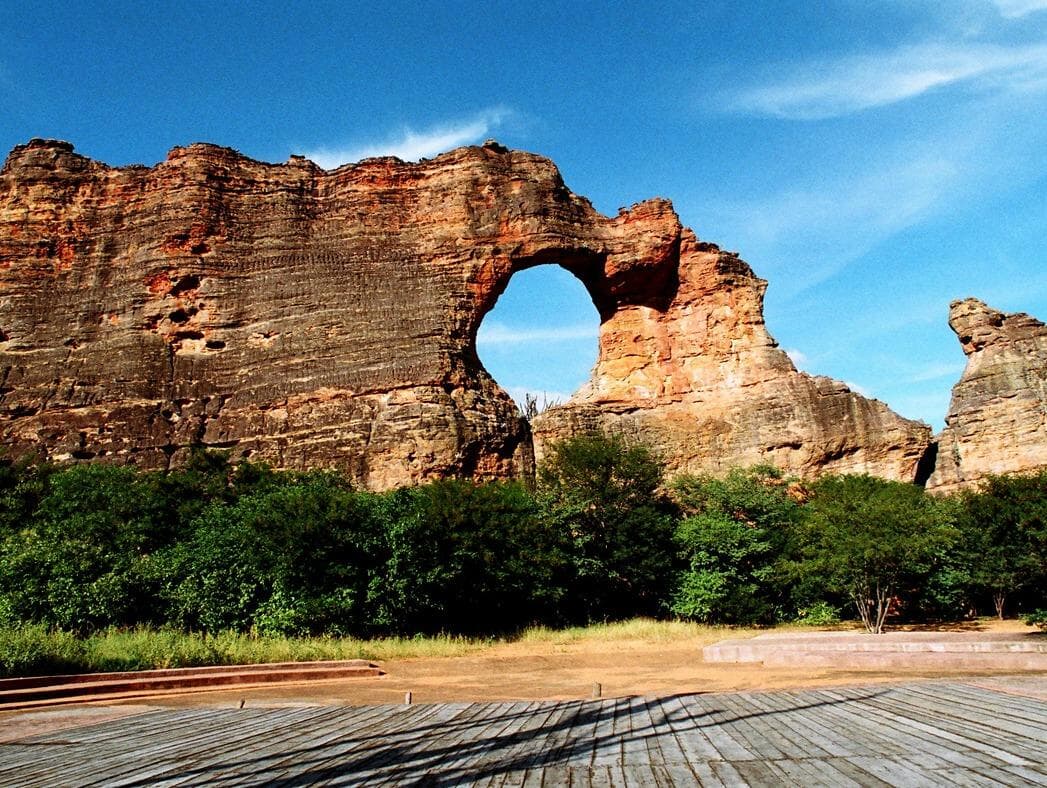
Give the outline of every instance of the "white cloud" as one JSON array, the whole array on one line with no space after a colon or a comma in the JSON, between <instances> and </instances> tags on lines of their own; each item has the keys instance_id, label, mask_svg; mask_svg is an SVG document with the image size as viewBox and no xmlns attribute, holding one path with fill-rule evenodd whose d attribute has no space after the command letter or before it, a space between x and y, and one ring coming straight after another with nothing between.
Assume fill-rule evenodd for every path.
<instances>
[{"instance_id":1,"label":"white cloud","mask_svg":"<svg viewBox=\"0 0 1047 788\"><path fill-rule=\"evenodd\" d=\"M958 379L964 369L964 364L960 363L947 363L941 362L930 364L910 377L911 382L923 382L937 380L948 377Z\"/></svg>"},{"instance_id":2,"label":"white cloud","mask_svg":"<svg viewBox=\"0 0 1047 788\"><path fill-rule=\"evenodd\" d=\"M785 353L797 368L800 368L804 366L808 360L808 358L802 351L795 349L785 349Z\"/></svg>"},{"instance_id":3,"label":"white cloud","mask_svg":"<svg viewBox=\"0 0 1047 788\"><path fill-rule=\"evenodd\" d=\"M798 73L782 81L749 89L738 95L731 105L738 110L796 120L818 120L841 116L906 100L932 90L954 84L1012 84L1025 88L1041 84L1047 72L1047 45L1041 44L1009 47L965 42L954 44L923 44L872 54L854 56L830 62L807 65Z\"/></svg>"},{"instance_id":4,"label":"white cloud","mask_svg":"<svg viewBox=\"0 0 1047 788\"><path fill-rule=\"evenodd\" d=\"M803 188L794 188L772 194L755 203L722 206L730 222L739 227L753 260L766 270L779 261L788 268L789 277L775 280L775 292L793 294L826 279L888 237L917 224L935 211L946 197L955 197L965 172L960 163L948 157L958 155L958 149L936 152L929 145L927 151L904 151L896 161L880 160L869 171L854 176L830 174Z\"/></svg>"},{"instance_id":5,"label":"white cloud","mask_svg":"<svg viewBox=\"0 0 1047 788\"><path fill-rule=\"evenodd\" d=\"M1019 18L1038 11L1047 10L1047 0L992 0L1001 15L1006 18L1011 19Z\"/></svg>"},{"instance_id":6,"label":"white cloud","mask_svg":"<svg viewBox=\"0 0 1047 788\"><path fill-rule=\"evenodd\" d=\"M598 336L598 327L587 325L562 326L558 327L517 329L495 322L486 321L481 326L478 333L477 342L481 345L504 345L571 341L582 340L595 340Z\"/></svg>"},{"instance_id":7,"label":"white cloud","mask_svg":"<svg viewBox=\"0 0 1047 788\"><path fill-rule=\"evenodd\" d=\"M382 141L355 145L343 148L319 148L307 151L304 155L325 169L333 169L344 164L378 156L395 156L407 161L414 161L432 156L463 145L479 142L500 126L512 115L506 108L496 107L453 122L417 130L407 127Z\"/></svg>"}]
</instances>

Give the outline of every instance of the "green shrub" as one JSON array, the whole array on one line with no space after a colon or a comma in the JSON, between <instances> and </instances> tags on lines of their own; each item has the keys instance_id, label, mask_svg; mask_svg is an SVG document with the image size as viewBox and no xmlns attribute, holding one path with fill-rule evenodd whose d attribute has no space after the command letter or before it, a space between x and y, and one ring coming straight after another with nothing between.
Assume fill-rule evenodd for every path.
<instances>
[{"instance_id":1,"label":"green shrub","mask_svg":"<svg viewBox=\"0 0 1047 788\"><path fill-rule=\"evenodd\" d=\"M167 541L141 476L129 468L92 464L75 466L50 474L37 507L24 527L7 537L0 552L0 593L11 618L21 621L38 622L82 633L107 624L132 624L157 618L155 589L151 586L148 564L154 551Z\"/></svg>"},{"instance_id":2,"label":"green shrub","mask_svg":"<svg viewBox=\"0 0 1047 788\"><path fill-rule=\"evenodd\" d=\"M366 631L374 618L368 593L386 559L384 524L375 517L374 495L352 492L344 480L330 473L316 472L285 477L286 483L263 485L231 504L214 503L193 522L191 538L173 547L164 557L171 621L184 628L200 628L209 632L254 629L264 634L355 633Z\"/></svg>"},{"instance_id":3,"label":"green shrub","mask_svg":"<svg viewBox=\"0 0 1047 788\"><path fill-rule=\"evenodd\" d=\"M949 508L914 485L888 481L865 475L826 476L813 486L813 497L806 507L802 526L798 531L798 557L792 568L809 583L847 596L855 606L869 632L882 632L888 614L898 601L906 602L934 571L940 558L956 541L958 534L951 524Z\"/></svg>"},{"instance_id":4,"label":"green shrub","mask_svg":"<svg viewBox=\"0 0 1047 788\"><path fill-rule=\"evenodd\" d=\"M1023 617L1023 621L1028 625L1034 625L1042 629L1047 630L1047 609L1039 609Z\"/></svg>"},{"instance_id":5,"label":"green shrub","mask_svg":"<svg viewBox=\"0 0 1047 788\"><path fill-rule=\"evenodd\" d=\"M796 621L799 623L816 626L827 626L839 623L840 619L839 614L839 610L834 606L824 601L820 601L801 611Z\"/></svg>"},{"instance_id":6,"label":"green shrub","mask_svg":"<svg viewBox=\"0 0 1047 788\"><path fill-rule=\"evenodd\" d=\"M675 508L661 492L662 466L646 447L629 445L620 437L596 433L578 436L549 445L538 475L539 496L545 519L563 535L569 547L571 566L569 589L562 609L568 620L579 621L625 618L664 612L672 585L674 565L673 535Z\"/></svg>"},{"instance_id":7,"label":"green shrub","mask_svg":"<svg viewBox=\"0 0 1047 788\"><path fill-rule=\"evenodd\" d=\"M532 623L551 620L564 593L565 546L558 533L543 520L532 496L522 484L507 482L477 483L460 480L446 480L390 494L388 503L390 556L381 578L377 582L376 595L380 600L380 623L393 632L504 633Z\"/></svg>"},{"instance_id":8,"label":"green shrub","mask_svg":"<svg viewBox=\"0 0 1047 788\"><path fill-rule=\"evenodd\" d=\"M709 623L743 623L770 622L777 618L784 599L783 583L777 572L777 565L790 532L799 515L799 505L789 496L787 486L775 468L758 467L748 470L734 469L724 478L684 476L674 481L673 492L682 509L690 515L679 523L675 536L680 555L686 567L678 576L677 587L672 599L672 611L678 615Z\"/></svg>"},{"instance_id":9,"label":"green shrub","mask_svg":"<svg viewBox=\"0 0 1047 788\"><path fill-rule=\"evenodd\" d=\"M0 677L57 674L80 671L83 661L83 645L72 633L50 632L47 627L39 624L0 628Z\"/></svg>"}]
</instances>

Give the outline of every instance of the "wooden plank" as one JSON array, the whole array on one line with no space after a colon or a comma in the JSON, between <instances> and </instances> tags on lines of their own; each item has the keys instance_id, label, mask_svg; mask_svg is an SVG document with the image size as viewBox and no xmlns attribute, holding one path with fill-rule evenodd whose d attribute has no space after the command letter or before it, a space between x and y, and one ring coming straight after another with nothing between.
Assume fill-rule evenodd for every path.
<instances>
[{"instance_id":1,"label":"wooden plank","mask_svg":"<svg viewBox=\"0 0 1047 788\"><path fill-rule=\"evenodd\" d=\"M457 703L453 704L433 704L435 709L421 728L404 725L402 720L372 740L369 746L371 753L352 764L352 774L358 781L377 781L384 775L392 778L434 773L439 771L448 753L453 752L459 737L470 716L475 713L476 705Z\"/></svg>"},{"instance_id":2,"label":"wooden plank","mask_svg":"<svg viewBox=\"0 0 1047 788\"><path fill-rule=\"evenodd\" d=\"M786 724L779 727L782 736L788 738L802 755L797 757L844 757L855 753L861 746L856 747L854 742L845 740L836 728L822 724L811 711L818 707L807 697L790 693L753 693L752 702L760 708L781 713Z\"/></svg>"},{"instance_id":3,"label":"wooden plank","mask_svg":"<svg viewBox=\"0 0 1047 788\"><path fill-rule=\"evenodd\" d=\"M1038 761L1038 753L1032 750L1026 743L1012 737L1003 736L991 726L975 720L964 721L964 725L958 726L963 732L942 727L942 721L934 712L925 711L922 707L896 699L882 697L868 700L866 705L886 711L897 717L903 717L907 726L922 730L941 739L954 743L963 749L987 754L1007 765L1027 765ZM997 740L997 744L990 744L977 736L990 740Z\"/></svg>"},{"instance_id":4,"label":"wooden plank","mask_svg":"<svg viewBox=\"0 0 1047 788\"><path fill-rule=\"evenodd\" d=\"M647 730L647 723L645 719L646 705L641 697L629 698L624 714L616 717L615 735L621 740L622 760L622 765L641 765L649 763L650 759L645 734Z\"/></svg>"},{"instance_id":5,"label":"wooden plank","mask_svg":"<svg viewBox=\"0 0 1047 788\"><path fill-rule=\"evenodd\" d=\"M339 737L328 741L327 746L308 764L299 763L297 768L290 770L285 782L299 783L304 780L312 783L337 781L339 775L355 773L353 758L374 748L376 740L389 739L398 736L401 731L425 729L430 720L436 716L439 706L434 705L407 706L381 706L377 715L361 722L350 737Z\"/></svg>"},{"instance_id":6,"label":"wooden plank","mask_svg":"<svg viewBox=\"0 0 1047 788\"><path fill-rule=\"evenodd\" d=\"M72 782L100 781L131 773L140 768L142 763L150 763L155 758L171 752L191 751L201 740L222 741L221 734L228 732L231 709L208 715L207 710L194 710L189 712L166 712L167 724L155 725L148 730L138 731L127 731L124 726L118 726L111 736L91 742L88 747L83 747L91 757L79 758L63 765L62 775ZM251 713L240 718L255 724L260 715ZM24 779L33 779L32 775L25 775Z\"/></svg>"},{"instance_id":7,"label":"wooden plank","mask_svg":"<svg viewBox=\"0 0 1047 788\"><path fill-rule=\"evenodd\" d=\"M650 722L651 730L657 732L657 748L658 754L657 761L667 765L676 764L687 764L691 758L681 744L674 727L675 723L670 719L670 715L679 713L678 699L667 699L678 703L667 705L666 699L651 699L647 701L647 711ZM655 757L653 748L649 747L652 759Z\"/></svg>"},{"instance_id":8,"label":"wooden plank","mask_svg":"<svg viewBox=\"0 0 1047 788\"><path fill-rule=\"evenodd\" d=\"M786 760L807 757L810 753L810 747L814 746L820 756L828 754L812 744L806 747L797 745L787 734L792 722L791 712L769 710L760 702L760 693L745 693L736 695L732 700L740 718L740 722L751 732L750 739L759 736L771 749L766 756L773 760ZM781 754L776 757L774 751Z\"/></svg>"},{"instance_id":9,"label":"wooden plank","mask_svg":"<svg viewBox=\"0 0 1047 788\"><path fill-rule=\"evenodd\" d=\"M723 759L720 753L703 730L700 723L691 717L687 710L684 697L676 696L661 701L669 727L677 744L684 755L686 761L693 766L709 760Z\"/></svg>"},{"instance_id":10,"label":"wooden plank","mask_svg":"<svg viewBox=\"0 0 1047 788\"><path fill-rule=\"evenodd\" d=\"M515 719L499 738L499 749L501 762L507 768L525 772L527 767L523 765L531 759L540 739L542 729L560 709L556 703L533 702L520 705L518 712L514 706Z\"/></svg>"},{"instance_id":11,"label":"wooden plank","mask_svg":"<svg viewBox=\"0 0 1047 788\"><path fill-rule=\"evenodd\" d=\"M277 759L269 763L268 776L272 782L280 782L306 773L311 766L323 762L335 748L345 755L368 745L373 731L380 730L383 724L391 724L391 719L399 711L383 705L347 710L343 713L332 714L313 725L309 732L308 740L296 749L282 748ZM309 752L308 759L303 758L303 752Z\"/></svg>"},{"instance_id":12,"label":"wooden plank","mask_svg":"<svg viewBox=\"0 0 1047 788\"><path fill-rule=\"evenodd\" d=\"M500 735L511 723L512 708L523 705L510 702L501 702L484 706L482 715L477 718L474 728L474 736L479 745L469 753L463 751L447 763L446 772L458 769L462 772L457 785L488 785L494 783L496 776L491 771L497 771L502 759L500 751L501 747ZM466 772L469 765L472 777ZM497 776L497 782L502 780Z\"/></svg>"},{"instance_id":13,"label":"wooden plank","mask_svg":"<svg viewBox=\"0 0 1047 788\"><path fill-rule=\"evenodd\" d=\"M772 733L766 725L759 729L749 722L751 709L745 706L744 702L734 696L726 695L717 699L727 713L719 722L723 729L740 743L743 748L749 751L750 756L741 760L769 760L787 757L771 740Z\"/></svg>"},{"instance_id":14,"label":"wooden plank","mask_svg":"<svg viewBox=\"0 0 1047 788\"><path fill-rule=\"evenodd\" d=\"M621 744L614 731L615 719L619 712L619 707L623 705L623 701L619 699L596 702L599 716L596 729L593 739L593 753L591 763L595 766L609 766L621 763L622 758Z\"/></svg>"},{"instance_id":15,"label":"wooden plank","mask_svg":"<svg viewBox=\"0 0 1047 788\"><path fill-rule=\"evenodd\" d=\"M699 696L694 696L694 702L684 706L694 722L701 726L703 732L716 751L720 760L734 761L751 759L755 757L752 752L737 741L718 720L725 715L724 709L717 708L718 697L706 698Z\"/></svg>"},{"instance_id":16,"label":"wooden plank","mask_svg":"<svg viewBox=\"0 0 1047 788\"><path fill-rule=\"evenodd\" d=\"M277 759L268 764L265 777L270 784L282 782L308 773L312 765L330 758L331 749L338 748L343 755L369 745L369 738L362 732L367 729L374 729L376 722L388 719L395 712L387 706L362 707L354 713L330 714L310 729L308 739L300 745L300 749L291 749L285 746L277 754ZM236 780L236 775L226 770L215 775L235 785L241 783ZM252 784L254 775L240 775L244 784ZM310 759L304 761L302 752L308 750Z\"/></svg>"},{"instance_id":17,"label":"wooden plank","mask_svg":"<svg viewBox=\"0 0 1047 788\"><path fill-rule=\"evenodd\" d=\"M1047 784L1047 724L1040 724L1041 711L1026 718L994 691L951 684L915 683L908 685L777 693L733 693L653 699L633 698L588 702L453 704L343 708L217 709L159 711L35 737L41 744L0 745L0 783L24 785L139 784L400 784L426 778L443 784L530 785L734 785L746 782L822 785L938 784L942 785Z\"/></svg>"},{"instance_id":18,"label":"wooden plank","mask_svg":"<svg viewBox=\"0 0 1047 788\"><path fill-rule=\"evenodd\" d=\"M222 762L235 753L235 758L229 768L242 768L246 762L257 768L256 758L252 756L261 749L287 746L288 740L293 738L297 726L308 724L310 720L322 715L323 709L309 708L270 710L251 719L248 724L229 729L207 741L193 735L192 729L186 730L181 741L170 742L163 750L151 751L142 757L149 767L141 769L141 763L124 764L122 768L109 770L103 775L95 775L95 779L114 786L139 783L144 779L155 782L163 778L168 785L198 782L201 775L214 773L222 768Z\"/></svg>"},{"instance_id":19,"label":"wooden plank","mask_svg":"<svg viewBox=\"0 0 1047 788\"><path fill-rule=\"evenodd\" d=\"M999 760L988 761L951 742L946 742L924 729L909 726L906 719L895 714L890 714L856 702L851 704L832 707L826 711L826 715L840 720L846 731L854 738L863 738L878 745L869 755L873 757L889 757L896 760L918 752L925 759L933 756L952 764L973 768L991 763L999 765Z\"/></svg>"},{"instance_id":20,"label":"wooden plank","mask_svg":"<svg viewBox=\"0 0 1047 788\"><path fill-rule=\"evenodd\" d=\"M849 735L854 739L863 738L875 745L871 756L900 758L913 753L935 754L947 760L952 759L954 764L962 762L966 765L975 766L986 763L953 743L943 741L924 727L912 727L905 718L868 705L871 696L848 703L842 703L825 709L826 715L841 721ZM833 696L834 692L825 690L824 695Z\"/></svg>"},{"instance_id":21,"label":"wooden plank","mask_svg":"<svg viewBox=\"0 0 1047 788\"><path fill-rule=\"evenodd\" d=\"M244 719L243 724L229 727L209 740L194 736L192 729L185 730L183 741L170 742L164 750L151 752L147 772L125 769L107 774L105 779L115 785L139 781L142 777L153 778L165 777L169 784L192 782L198 774L213 772L235 752L232 768L237 768L260 749L285 747L299 729L324 713L323 708L307 708L302 710L290 709L270 710Z\"/></svg>"},{"instance_id":22,"label":"wooden plank","mask_svg":"<svg viewBox=\"0 0 1047 788\"><path fill-rule=\"evenodd\" d=\"M955 720L964 725L971 721L978 722L991 714L994 729L1014 734L1022 738L1047 743L1047 704L1039 704L1044 713L1038 714L1028 709L1026 714L1016 714L1013 708L1002 707L991 692L985 691L979 696L965 697L950 693L943 687L937 687L934 693L923 690L917 687L907 689L907 696L912 698L915 704L918 699L923 701L926 706L939 713L945 718Z\"/></svg>"},{"instance_id":23,"label":"wooden plank","mask_svg":"<svg viewBox=\"0 0 1047 788\"><path fill-rule=\"evenodd\" d=\"M593 721L595 710L589 711L589 704L582 701L569 701L564 703L563 712L557 719L553 730L549 732L544 743L545 755L544 761L547 765L562 764L574 767L588 765L591 755L591 732L594 728Z\"/></svg>"}]
</instances>

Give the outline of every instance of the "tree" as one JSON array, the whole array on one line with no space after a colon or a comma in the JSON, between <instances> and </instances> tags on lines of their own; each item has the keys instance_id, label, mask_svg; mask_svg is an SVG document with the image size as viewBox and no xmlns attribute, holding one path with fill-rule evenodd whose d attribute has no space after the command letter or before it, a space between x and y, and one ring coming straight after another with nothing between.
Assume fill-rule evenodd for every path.
<instances>
[{"instance_id":1,"label":"tree","mask_svg":"<svg viewBox=\"0 0 1047 788\"><path fill-rule=\"evenodd\" d=\"M375 495L353 492L343 478L328 472L284 473L230 504L220 500L214 502L193 522L191 538L173 547L167 556L168 596L173 619L183 627L199 627L209 631L254 628L261 632L292 634L365 634L374 618L371 588L388 557L383 522L376 516Z\"/></svg>"},{"instance_id":2,"label":"tree","mask_svg":"<svg viewBox=\"0 0 1047 788\"><path fill-rule=\"evenodd\" d=\"M611 619L658 612L664 605L673 577L673 505L661 491L662 466L647 448L627 444L622 437L591 433L551 444L538 473L539 498L547 517L568 539L573 567L566 613L573 620Z\"/></svg>"},{"instance_id":3,"label":"tree","mask_svg":"<svg viewBox=\"0 0 1047 788\"><path fill-rule=\"evenodd\" d=\"M524 625L553 619L564 592L565 545L557 532L543 520L532 496L522 484L511 482L478 483L452 479L387 494L389 557L378 585L379 623L392 631L411 633L445 631L468 634L514 631Z\"/></svg>"},{"instance_id":4,"label":"tree","mask_svg":"<svg viewBox=\"0 0 1047 788\"><path fill-rule=\"evenodd\" d=\"M18 620L39 622L80 632L111 624L129 625L153 620L157 613L151 566L156 553L167 541L157 506L148 486L133 469L99 464L82 464L46 474L39 500L21 529L9 536L0 555L0 586L9 614Z\"/></svg>"},{"instance_id":5,"label":"tree","mask_svg":"<svg viewBox=\"0 0 1047 788\"><path fill-rule=\"evenodd\" d=\"M799 555L794 567L800 577L814 577L828 588L847 595L856 607L863 623L869 632L882 633L889 610L896 599L921 583L933 570L936 558L958 537L956 530L951 524L946 509L918 486L879 479L866 475L827 476L813 485L813 499L805 506L805 516L799 532Z\"/></svg>"},{"instance_id":6,"label":"tree","mask_svg":"<svg viewBox=\"0 0 1047 788\"><path fill-rule=\"evenodd\" d=\"M991 596L997 616L1002 620L1009 596L1027 587L1042 587L1047 580L1047 470L1031 475L991 476L975 491L961 493L958 523L963 534L965 551L970 557L969 569L971 582L976 589Z\"/></svg>"},{"instance_id":7,"label":"tree","mask_svg":"<svg viewBox=\"0 0 1047 788\"><path fill-rule=\"evenodd\" d=\"M799 515L799 506L777 468L757 466L751 469L734 469L723 479L706 476L683 476L674 481L673 488L675 498L687 516L677 527L676 540L686 568L679 574L672 604L673 613L708 622L748 622L773 620L780 613L784 588L777 575L776 565L790 532Z\"/></svg>"}]
</instances>

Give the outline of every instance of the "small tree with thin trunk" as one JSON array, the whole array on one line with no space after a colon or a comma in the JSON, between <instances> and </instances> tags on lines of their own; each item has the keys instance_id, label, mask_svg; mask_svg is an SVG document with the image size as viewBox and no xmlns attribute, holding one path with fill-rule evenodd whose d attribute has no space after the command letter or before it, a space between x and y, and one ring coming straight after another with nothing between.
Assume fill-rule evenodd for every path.
<instances>
[{"instance_id":1,"label":"small tree with thin trunk","mask_svg":"<svg viewBox=\"0 0 1047 788\"><path fill-rule=\"evenodd\" d=\"M815 575L831 591L850 597L867 631L881 634L893 603L925 579L934 567L935 560L956 537L947 509L917 486L880 479L866 475L825 477L813 486L813 499L806 506L795 570L802 576Z\"/></svg>"},{"instance_id":2,"label":"small tree with thin trunk","mask_svg":"<svg viewBox=\"0 0 1047 788\"><path fill-rule=\"evenodd\" d=\"M1047 472L1031 475L991 476L977 490L964 493L960 499L960 514L958 524L963 532L965 552L968 556L970 580L975 589L992 597L996 615L1002 620L1008 597L1025 588L1042 586L1047 574Z\"/></svg>"}]
</instances>

